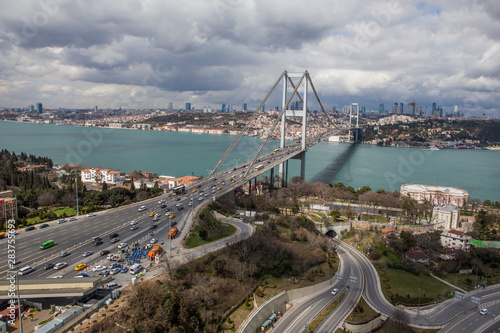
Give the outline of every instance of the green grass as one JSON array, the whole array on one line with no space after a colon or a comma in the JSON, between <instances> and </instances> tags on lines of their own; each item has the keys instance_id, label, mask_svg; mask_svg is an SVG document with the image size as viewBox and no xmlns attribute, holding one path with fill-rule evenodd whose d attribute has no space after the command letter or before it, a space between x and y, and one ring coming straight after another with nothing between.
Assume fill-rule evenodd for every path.
<instances>
[{"instance_id":1,"label":"green grass","mask_svg":"<svg viewBox=\"0 0 500 333\"><path fill-rule=\"evenodd\" d=\"M233 234L237 231L236 227L226 223L222 223L222 230L220 233L214 234L209 233L209 234L206 240L201 239L199 236L200 227L195 227L193 231L190 235L186 240L184 244L186 248L194 248L206 244L210 243L215 241L229 236Z\"/></svg>"},{"instance_id":2,"label":"green grass","mask_svg":"<svg viewBox=\"0 0 500 333\"><path fill-rule=\"evenodd\" d=\"M76 215L76 211L74 208L68 207L63 207L61 208L57 208L51 209L57 216L58 218L64 214L66 214L65 216L67 217ZM30 218L27 219L27 223L25 224L29 225L36 224L42 222L47 221L50 219L46 219L42 221L37 215L36 217Z\"/></svg>"},{"instance_id":3,"label":"green grass","mask_svg":"<svg viewBox=\"0 0 500 333\"><path fill-rule=\"evenodd\" d=\"M418 276L403 270L387 268L384 263L376 263L375 266L381 279L382 290L387 300L394 304L399 301L410 304L418 305L419 292L418 287L421 291L421 304L433 301L440 302L451 297L452 288L436 279L426 274L422 273Z\"/></svg>"},{"instance_id":4,"label":"green grass","mask_svg":"<svg viewBox=\"0 0 500 333\"><path fill-rule=\"evenodd\" d=\"M354 324L358 323L362 323L372 319L376 317L379 313L374 310L367 304L365 300L361 297L356 307L357 308L361 308L363 312L361 313L355 313L354 311L346 318L346 322L352 323Z\"/></svg>"}]
</instances>

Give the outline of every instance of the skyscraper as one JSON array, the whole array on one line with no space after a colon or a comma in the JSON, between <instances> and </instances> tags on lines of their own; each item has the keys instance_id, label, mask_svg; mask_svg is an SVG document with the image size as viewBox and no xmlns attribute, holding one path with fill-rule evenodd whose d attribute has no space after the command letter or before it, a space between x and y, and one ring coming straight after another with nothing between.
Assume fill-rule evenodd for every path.
<instances>
[{"instance_id":1,"label":"skyscraper","mask_svg":"<svg viewBox=\"0 0 500 333\"><path fill-rule=\"evenodd\" d=\"M186 103L185 108L187 110L191 110L191 103L187 102L189 103Z\"/></svg>"},{"instance_id":2,"label":"skyscraper","mask_svg":"<svg viewBox=\"0 0 500 333\"><path fill-rule=\"evenodd\" d=\"M36 105L36 111L39 115L40 114L43 112L43 108L42 103L38 102Z\"/></svg>"},{"instance_id":3,"label":"skyscraper","mask_svg":"<svg viewBox=\"0 0 500 333\"><path fill-rule=\"evenodd\" d=\"M392 105L392 109L391 113L393 114L396 114L397 113L398 103L394 103L393 107Z\"/></svg>"},{"instance_id":4,"label":"skyscraper","mask_svg":"<svg viewBox=\"0 0 500 333\"><path fill-rule=\"evenodd\" d=\"M379 113L384 113L385 112L384 108L384 104L382 103L380 103L379 106Z\"/></svg>"},{"instance_id":5,"label":"skyscraper","mask_svg":"<svg viewBox=\"0 0 500 333\"><path fill-rule=\"evenodd\" d=\"M249 110L247 108L247 103L243 103L243 111L247 112L245 111Z\"/></svg>"},{"instance_id":6,"label":"skyscraper","mask_svg":"<svg viewBox=\"0 0 500 333\"><path fill-rule=\"evenodd\" d=\"M431 112L434 116L434 113L436 109L437 105L436 102L433 102L432 104L432 108Z\"/></svg>"},{"instance_id":7,"label":"skyscraper","mask_svg":"<svg viewBox=\"0 0 500 333\"><path fill-rule=\"evenodd\" d=\"M415 115L416 107L416 102L414 101L408 103L408 111L407 113L411 115Z\"/></svg>"},{"instance_id":8,"label":"skyscraper","mask_svg":"<svg viewBox=\"0 0 500 333\"><path fill-rule=\"evenodd\" d=\"M29 107L28 105L28 112L34 112L35 110L34 106L32 103Z\"/></svg>"},{"instance_id":9,"label":"skyscraper","mask_svg":"<svg viewBox=\"0 0 500 333\"><path fill-rule=\"evenodd\" d=\"M171 101L169 104L168 110L173 110L173 104Z\"/></svg>"},{"instance_id":10,"label":"skyscraper","mask_svg":"<svg viewBox=\"0 0 500 333\"><path fill-rule=\"evenodd\" d=\"M226 104L223 103L221 107L221 112L227 112Z\"/></svg>"},{"instance_id":11,"label":"skyscraper","mask_svg":"<svg viewBox=\"0 0 500 333\"><path fill-rule=\"evenodd\" d=\"M397 106L397 112L395 113L399 114L403 114L404 109L403 104L404 103L399 103Z\"/></svg>"}]
</instances>

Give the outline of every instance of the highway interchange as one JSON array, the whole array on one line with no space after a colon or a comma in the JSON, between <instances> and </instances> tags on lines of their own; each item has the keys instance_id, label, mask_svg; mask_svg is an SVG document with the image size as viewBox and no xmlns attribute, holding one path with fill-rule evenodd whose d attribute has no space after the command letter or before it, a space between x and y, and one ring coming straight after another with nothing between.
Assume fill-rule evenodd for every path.
<instances>
[{"instance_id":1,"label":"highway interchange","mask_svg":"<svg viewBox=\"0 0 500 333\"><path fill-rule=\"evenodd\" d=\"M233 190L250 179L301 153L300 147L285 148L277 153L269 153L261 156L252 167L263 164L263 168L257 171L252 170L244 177L248 163L244 163L205 179L187 189L186 194L180 195L166 194L141 202L122 207L101 212L92 217L80 216L74 221L62 223L51 222L49 227L28 232L21 230L16 236L15 250L18 269L30 265L37 270L22 278L48 278L57 276L71 277L80 273L74 270L75 266L83 263L87 265L86 274L95 275L90 269L97 264L107 264L105 257L98 255L103 250L117 252L119 242L139 242L140 247L146 245L152 237L165 241L163 247L169 252L167 236L170 222L176 221L181 234L172 240L172 249L181 248L181 240L189 231L192 219L187 216L199 205ZM296 304L293 309L284 315L277 324L275 332L299 332L327 305L336 297L345 292L344 299L331 315L325 320L320 328L320 332L330 332L335 330L350 312L361 296L376 310L390 317L395 308L383 297L377 272L366 257L343 242L335 241L342 264L339 280L328 289ZM441 332L500 332L500 321L494 321L500 314L499 298L500 286L490 286L485 289L476 290L465 294L465 298L449 300L431 309L407 312L412 325L431 328L444 327ZM0 257L0 275L4 276L12 269L8 266L7 247L7 240L3 238L0 242L1 253L6 254ZM59 270L52 269L44 270L43 265L48 262L67 262L68 266ZM42 243L51 239L55 241L56 246L43 250L38 249ZM114 244L110 242L109 233L118 233L120 241ZM162 204L166 205L176 215L174 219L169 219ZM100 236L104 244L95 247L92 237ZM479 308L488 307L489 313L484 316L479 315ZM152 221L151 213L159 213L162 217L156 222ZM478 297L481 301L481 306L471 303L471 297ZM131 221L137 221L138 229L130 231ZM62 258L58 255L63 251L68 251L72 254ZM94 251L88 258L81 255L86 251ZM335 287L340 291L333 297L331 291ZM144 204L148 209L142 212L137 209ZM175 208L180 202L185 209L181 210ZM154 229L149 228L154 224L159 226ZM200 192L205 193L200 201ZM244 235L249 236L249 232L245 230ZM346 289L348 283L350 288Z\"/></svg>"}]
</instances>

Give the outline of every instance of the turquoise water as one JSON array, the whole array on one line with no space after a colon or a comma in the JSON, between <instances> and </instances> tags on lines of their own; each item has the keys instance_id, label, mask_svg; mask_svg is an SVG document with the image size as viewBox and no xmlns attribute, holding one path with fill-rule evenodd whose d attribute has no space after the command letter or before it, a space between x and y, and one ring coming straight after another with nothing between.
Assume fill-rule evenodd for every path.
<instances>
[{"instance_id":1,"label":"turquoise water","mask_svg":"<svg viewBox=\"0 0 500 333\"><path fill-rule=\"evenodd\" d=\"M227 135L195 134L187 133L110 129L6 122L0 122L0 137L1 147L17 153L24 152L52 158L55 163L74 163L97 167L118 169L124 172L136 170L152 172L176 177L190 174L205 175L213 168L235 137ZM320 181L329 183L340 182L358 188L368 184L372 189L399 190L402 183L416 183L452 186L467 190L472 198L488 199L500 202L500 151L470 150L444 150L434 151L412 148L401 148L379 147L338 143L320 143L309 150L306 155L306 179L310 181ZM245 161L252 157L260 145L261 139L243 137L220 169L228 168ZM289 177L299 174L299 161L291 160L289 164ZM270 151L278 146L277 140L268 143L266 150Z\"/></svg>"}]
</instances>

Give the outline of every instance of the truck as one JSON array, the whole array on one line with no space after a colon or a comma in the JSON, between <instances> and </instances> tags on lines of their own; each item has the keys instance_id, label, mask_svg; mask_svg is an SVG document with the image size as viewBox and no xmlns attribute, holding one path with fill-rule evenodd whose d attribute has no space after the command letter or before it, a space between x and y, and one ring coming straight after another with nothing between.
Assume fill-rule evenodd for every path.
<instances>
[{"instance_id":1,"label":"truck","mask_svg":"<svg viewBox=\"0 0 500 333\"><path fill-rule=\"evenodd\" d=\"M176 234L177 235L179 231L176 227L171 227L170 231L168 232L168 236L171 238L175 238Z\"/></svg>"},{"instance_id":2,"label":"truck","mask_svg":"<svg viewBox=\"0 0 500 333\"><path fill-rule=\"evenodd\" d=\"M122 261L122 258L120 254L115 254L111 253L113 254L108 254L107 259L113 261L120 261L118 262Z\"/></svg>"},{"instance_id":3,"label":"truck","mask_svg":"<svg viewBox=\"0 0 500 333\"><path fill-rule=\"evenodd\" d=\"M152 260L159 254L163 251L163 247L162 247L158 245L154 245L148 252L148 257Z\"/></svg>"}]
</instances>

